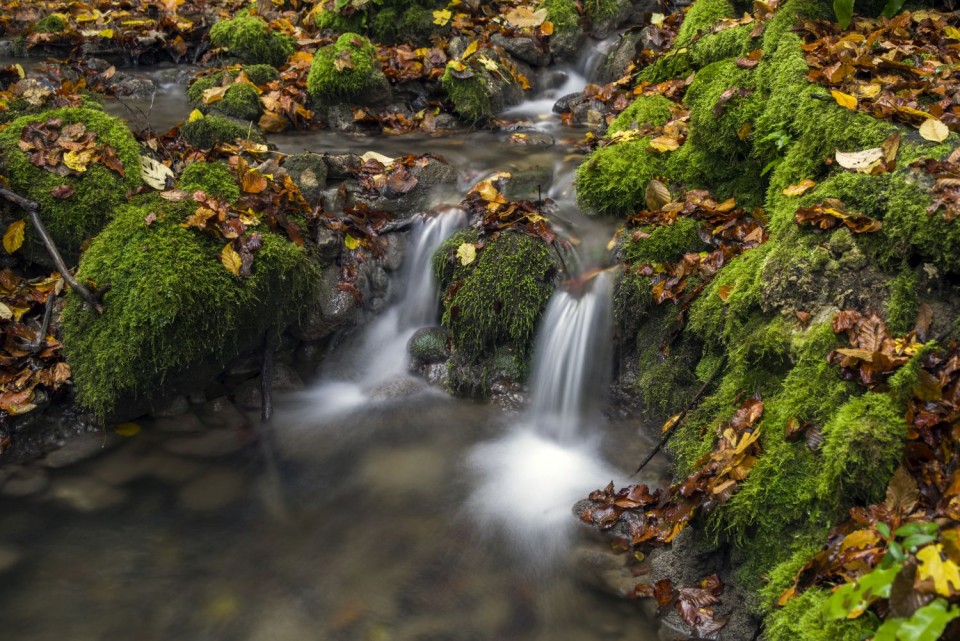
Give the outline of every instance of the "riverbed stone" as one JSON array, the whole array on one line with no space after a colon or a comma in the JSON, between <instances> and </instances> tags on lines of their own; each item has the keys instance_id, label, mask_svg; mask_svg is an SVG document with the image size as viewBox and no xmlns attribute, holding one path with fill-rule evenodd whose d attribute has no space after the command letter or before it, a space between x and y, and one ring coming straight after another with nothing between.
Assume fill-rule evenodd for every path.
<instances>
[{"instance_id":1,"label":"riverbed stone","mask_svg":"<svg viewBox=\"0 0 960 641\"><path fill-rule=\"evenodd\" d=\"M281 362L274 363L272 382L272 392L277 393L289 392L303 389L304 383L297 371L291 366ZM240 408L249 409L256 409L262 406L261 389L262 376L257 376L240 384L236 389L234 395L235 401Z\"/></svg>"},{"instance_id":2,"label":"riverbed stone","mask_svg":"<svg viewBox=\"0 0 960 641\"><path fill-rule=\"evenodd\" d=\"M422 211L428 207L431 193L436 189L446 186L451 187L455 186L457 181L457 171L445 160L438 157L425 156L422 163L418 163L408 169L410 174L416 179L416 184L409 191L402 193L392 191L389 187L385 187L372 197L354 191L349 195L347 204L363 204L371 209L384 211L393 214L395 218L402 219L408 218Z\"/></svg>"},{"instance_id":3,"label":"riverbed stone","mask_svg":"<svg viewBox=\"0 0 960 641\"><path fill-rule=\"evenodd\" d=\"M183 486L178 495L178 502L181 507L193 511L212 511L226 507L238 499L243 495L244 485L243 477L237 472L229 469L222 468L210 470Z\"/></svg>"},{"instance_id":4,"label":"riverbed stone","mask_svg":"<svg viewBox=\"0 0 960 641\"><path fill-rule=\"evenodd\" d=\"M154 417L174 417L189 411L189 403L186 397L182 395L178 395L157 405L150 414Z\"/></svg>"},{"instance_id":5,"label":"riverbed stone","mask_svg":"<svg viewBox=\"0 0 960 641\"><path fill-rule=\"evenodd\" d=\"M343 103L337 103L329 106L326 110L326 118L328 126L331 130L343 133L352 133L356 132L358 128L354 119L353 109L350 105Z\"/></svg>"},{"instance_id":6,"label":"riverbed stone","mask_svg":"<svg viewBox=\"0 0 960 641\"><path fill-rule=\"evenodd\" d=\"M50 489L50 495L53 500L60 502L78 511L90 513L118 506L126 500L127 493L96 478L85 476L57 477L53 482Z\"/></svg>"},{"instance_id":7,"label":"riverbed stone","mask_svg":"<svg viewBox=\"0 0 960 641\"><path fill-rule=\"evenodd\" d=\"M530 37L519 37L511 38L499 33L495 33L491 38L491 42L495 45L500 46L515 58L536 67L546 67L550 62L552 57L549 51L544 49L537 45L536 41Z\"/></svg>"},{"instance_id":8,"label":"riverbed stone","mask_svg":"<svg viewBox=\"0 0 960 641\"><path fill-rule=\"evenodd\" d=\"M188 433L199 432L203 430L204 426L197 415L194 412L190 411L173 416L167 417L160 417L154 420L153 427L160 432L173 433ZM206 401L204 396L203 401Z\"/></svg>"},{"instance_id":9,"label":"riverbed stone","mask_svg":"<svg viewBox=\"0 0 960 641\"><path fill-rule=\"evenodd\" d=\"M638 47L642 48L644 41L644 34L640 31L627 31L609 51L599 69L597 79L598 84L604 84L612 82L623 76L638 54Z\"/></svg>"},{"instance_id":10,"label":"riverbed stone","mask_svg":"<svg viewBox=\"0 0 960 641\"><path fill-rule=\"evenodd\" d=\"M247 419L243 413L225 396L219 396L209 401L200 408L199 415L200 419L205 425L213 427L224 427L239 430L245 428L248 423Z\"/></svg>"},{"instance_id":11,"label":"riverbed stone","mask_svg":"<svg viewBox=\"0 0 960 641\"><path fill-rule=\"evenodd\" d=\"M45 490L50 485L49 477L45 469L30 465L31 466L8 466L5 470L11 472L0 488L0 494L7 497L23 497L35 495Z\"/></svg>"},{"instance_id":12,"label":"riverbed stone","mask_svg":"<svg viewBox=\"0 0 960 641\"><path fill-rule=\"evenodd\" d=\"M340 180L353 177L363 162L358 155L351 153L340 153L336 154L323 154L323 160L327 168L327 179Z\"/></svg>"},{"instance_id":13,"label":"riverbed stone","mask_svg":"<svg viewBox=\"0 0 960 641\"><path fill-rule=\"evenodd\" d=\"M91 432L69 437L60 448L51 452L38 462L41 466L49 468L60 468L69 466L94 457L104 452L118 441L118 437L111 432Z\"/></svg>"},{"instance_id":14,"label":"riverbed stone","mask_svg":"<svg viewBox=\"0 0 960 641\"><path fill-rule=\"evenodd\" d=\"M316 206L321 204L327 178L327 167L322 155L313 153L304 153L287 157L284 162L284 167L290 175L292 180L296 183L304 197L310 204Z\"/></svg>"},{"instance_id":15,"label":"riverbed stone","mask_svg":"<svg viewBox=\"0 0 960 641\"><path fill-rule=\"evenodd\" d=\"M408 351L414 360L416 366L445 362L450 356L449 344L450 334L446 328L438 327L429 327L418 329L408 342Z\"/></svg>"},{"instance_id":16,"label":"riverbed stone","mask_svg":"<svg viewBox=\"0 0 960 641\"><path fill-rule=\"evenodd\" d=\"M164 451L178 455L202 458L215 458L229 455L238 451L244 447L244 441L243 434L235 428L225 427L210 429L200 434L173 438L163 443L162 447Z\"/></svg>"},{"instance_id":17,"label":"riverbed stone","mask_svg":"<svg viewBox=\"0 0 960 641\"><path fill-rule=\"evenodd\" d=\"M146 475L149 470L143 463L144 449L140 442L132 442L96 460L89 469L89 473L97 479L113 486L120 486Z\"/></svg>"},{"instance_id":18,"label":"riverbed stone","mask_svg":"<svg viewBox=\"0 0 960 641\"><path fill-rule=\"evenodd\" d=\"M423 384L417 379L406 377L398 377L384 382L378 385L369 391L371 400L381 402L402 399L421 393L424 389Z\"/></svg>"},{"instance_id":19,"label":"riverbed stone","mask_svg":"<svg viewBox=\"0 0 960 641\"><path fill-rule=\"evenodd\" d=\"M320 287L318 296L300 324L293 327L290 331L298 338L305 341L314 341L324 338L340 328L357 322L359 309L352 293L340 290L340 268L334 264L325 268L322 273L322 283Z\"/></svg>"},{"instance_id":20,"label":"riverbed stone","mask_svg":"<svg viewBox=\"0 0 960 641\"><path fill-rule=\"evenodd\" d=\"M204 468L204 464L198 461L158 452L148 455L142 459L142 465L148 475L162 482L177 485L182 483L198 475Z\"/></svg>"}]
</instances>

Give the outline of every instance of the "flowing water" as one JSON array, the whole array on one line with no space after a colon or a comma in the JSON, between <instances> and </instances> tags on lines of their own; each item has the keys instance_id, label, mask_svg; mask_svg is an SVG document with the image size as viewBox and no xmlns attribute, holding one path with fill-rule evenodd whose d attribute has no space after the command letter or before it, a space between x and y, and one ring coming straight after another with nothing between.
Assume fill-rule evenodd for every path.
<instances>
[{"instance_id":1,"label":"flowing water","mask_svg":"<svg viewBox=\"0 0 960 641\"><path fill-rule=\"evenodd\" d=\"M395 304L327 354L319 380L302 392L277 398L271 450L257 447L258 416L245 414L223 397L170 409L166 416L141 420L139 435L91 434L64 449L76 454L0 471L0 637L26 641L73 641L202 639L220 641L490 641L648 641L656 638L656 624L643 618L634 605L596 591L568 562L575 547L603 551L606 545L571 516L571 504L633 466L651 444L638 437L635 426L602 418L603 385L609 371L611 274L601 273L577 291L557 291L539 329L530 404L520 415L446 396L407 374L405 347L414 330L437 323L437 294L428 263L436 246L466 222L460 210L448 209L415 225L400 282L394 282ZM272 137L283 151L413 153L441 153L461 172L461 190L494 170L550 169L545 191L558 201L563 228L580 238L584 263L598 263L611 229L580 214L572 200L572 163L567 145L578 133L563 133L548 109L554 97L589 78L588 62L568 74L568 85L517 108L558 139L552 148L525 148L509 144L506 134L479 132L444 137L354 138L325 132ZM154 98L148 119L158 129L188 112L180 85ZM657 483L666 472L660 462L648 468L644 482ZM128 117L138 108L113 105L110 109ZM171 71L146 72L170 80Z\"/></svg>"}]
</instances>

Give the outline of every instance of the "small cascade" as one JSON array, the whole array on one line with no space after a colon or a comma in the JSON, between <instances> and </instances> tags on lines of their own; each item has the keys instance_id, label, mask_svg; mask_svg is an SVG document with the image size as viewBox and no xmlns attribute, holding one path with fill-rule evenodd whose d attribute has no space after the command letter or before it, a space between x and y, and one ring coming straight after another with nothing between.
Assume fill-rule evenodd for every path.
<instances>
[{"instance_id":1,"label":"small cascade","mask_svg":"<svg viewBox=\"0 0 960 641\"><path fill-rule=\"evenodd\" d=\"M459 229L466 225L466 215L461 209L451 209L434 217L417 221L411 234L402 276L405 289L402 301L398 304L399 316L399 328L404 329L415 329L435 323L439 294L432 268L432 257L443 242L449 238Z\"/></svg>"},{"instance_id":2,"label":"small cascade","mask_svg":"<svg viewBox=\"0 0 960 641\"><path fill-rule=\"evenodd\" d=\"M598 414L609 377L612 354L612 297L613 279L608 272L601 272L592 278L589 291L581 292L558 291L552 298L542 321L536 347L529 408L530 420L539 432L562 443L570 442L577 437L583 423Z\"/></svg>"}]
</instances>

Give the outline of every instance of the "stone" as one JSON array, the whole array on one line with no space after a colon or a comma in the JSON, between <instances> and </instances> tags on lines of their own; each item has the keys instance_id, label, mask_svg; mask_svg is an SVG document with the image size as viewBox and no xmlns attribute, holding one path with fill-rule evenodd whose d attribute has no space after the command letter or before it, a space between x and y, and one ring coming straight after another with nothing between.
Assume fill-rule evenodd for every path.
<instances>
[{"instance_id":1,"label":"stone","mask_svg":"<svg viewBox=\"0 0 960 641\"><path fill-rule=\"evenodd\" d=\"M67 438L62 447L49 453L39 461L40 465L49 468L60 468L69 466L91 458L106 451L111 446L117 442L118 438L113 432L89 432Z\"/></svg>"},{"instance_id":2,"label":"stone","mask_svg":"<svg viewBox=\"0 0 960 641\"><path fill-rule=\"evenodd\" d=\"M12 569L19 564L23 557L23 552L20 548L9 545L0 545L0 575Z\"/></svg>"},{"instance_id":3,"label":"stone","mask_svg":"<svg viewBox=\"0 0 960 641\"><path fill-rule=\"evenodd\" d=\"M315 243L318 256L322 264L330 264L339 256L343 243L342 236L322 225L318 225L314 238Z\"/></svg>"},{"instance_id":4,"label":"stone","mask_svg":"<svg viewBox=\"0 0 960 641\"><path fill-rule=\"evenodd\" d=\"M240 474L232 470L226 469L214 469L206 472L183 486L178 494L178 502L181 507L194 511L212 511L226 507L241 497L244 492L244 480Z\"/></svg>"},{"instance_id":5,"label":"stone","mask_svg":"<svg viewBox=\"0 0 960 641\"><path fill-rule=\"evenodd\" d=\"M357 131L357 126L354 120L353 110L351 106L346 104L341 103L332 105L327 108L326 115L327 124L331 130L346 133L352 133Z\"/></svg>"},{"instance_id":6,"label":"stone","mask_svg":"<svg viewBox=\"0 0 960 641\"><path fill-rule=\"evenodd\" d=\"M95 478L83 476L74 476L70 477L60 477L54 480L50 490L51 498L68 506L78 511L90 513L118 506L126 500L127 494L123 491Z\"/></svg>"},{"instance_id":7,"label":"stone","mask_svg":"<svg viewBox=\"0 0 960 641\"><path fill-rule=\"evenodd\" d=\"M376 296L384 298L388 298L391 282L390 278L385 269L380 265L373 263L366 263L365 266L369 264L369 276L371 291Z\"/></svg>"},{"instance_id":8,"label":"stone","mask_svg":"<svg viewBox=\"0 0 960 641\"><path fill-rule=\"evenodd\" d=\"M380 263L383 268L389 271L399 271L403 265L406 250L407 238L405 234L394 233L386 235L387 245L384 256L381 258Z\"/></svg>"},{"instance_id":9,"label":"stone","mask_svg":"<svg viewBox=\"0 0 960 641\"><path fill-rule=\"evenodd\" d=\"M353 294L339 289L340 275L340 268L334 264L325 268L322 273L322 282L318 297L299 325L292 327L291 332L298 338L305 341L314 341L325 337L345 326L357 323L359 309Z\"/></svg>"},{"instance_id":10,"label":"stone","mask_svg":"<svg viewBox=\"0 0 960 641\"><path fill-rule=\"evenodd\" d=\"M136 99L141 99L148 98L154 95L157 89L157 85L151 78L129 74L122 72L118 72L107 82L107 86L118 96Z\"/></svg>"},{"instance_id":11,"label":"stone","mask_svg":"<svg viewBox=\"0 0 960 641\"><path fill-rule=\"evenodd\" d=\"M234 428L212 428L200 434L173 438L162 443L162 450L174 454L202 458L213 458L225 456L235 453L243 448L246 440L241 432Z\"/></svg>"},{"instance_id":12,"label":"stone","mask_svg":"<svg viewBox=\"0 0 960 641\"><path fill-rule=\"evenodd\" d=\"M46 489L49 485L49 478L47 473L44 469L33 466L11 466L6 468L7 472L12 472L0 488L0 494L7 497L23 497L35 495Z\"/></svg>"},{"instance_id":13,"label":"stone","mask_svg":"<svg viewBox=\"0 0 960 641\"><path fill-rule=\"evenodd\" d=\"M638 47L642 47L644 40L642 31L627 31L620 38L616 45L612 47L606 56L598 71L598 84L605 84L615 81L624 75L628 67L636 57L638 52Z\"/></svg>"},{"instance_id":14,"label":"stone","mask_svg":"<svg viewBox=\"0 0 960 641\"><path fill-rule=\"evenodd\" d=\"M306 200L312 205L317 206L321 204L327 180L327 166L321 154L305 153L287 157L284 162L284 167L290 175L292 180L297 184Z\"/></svg>"},{"instance_id":15,"label":"stone","mask_svg":"<svg viewBox=\"0 0 960 641\"><path fill-rule=\"evenodd\" d=\"M161 453L154 453L143 458L142 465L147 475L160 481L171 484L180 484L198 475L204 468L203 464L196 461Z\"/></svg>"},{"instance_id":16,"label":"stone","mask_svg":"<svg viewBox=\"0 0 960 641\"><path fill-rule=\"evenodd\" d=\"M554 170L551 165L543 164L531 166L510 170L511 178L507 180L503 188L503 193L508 199L515 200L525 199L536 202L539 195L546 195L554 179ZM551 145L553 141L551 136Z\"/></svg>"},{"instance_id":17,"label":"stone","mask_svg":"<svg viewBox=\"0 0 960 641\"><path fill-rule=\"evenodd\" d=\"M354 176L362 163L362 161L358 155L350 153L345 153L341 154L324 154L322 158L327 168L327 175L328 179L341 180Z\"/></svg>"},{"instance_id":18,"label":"stone","mask_svg":"<svg viewBox=\"0 0 960 641\"><path fill-rule=\"evenodd\" d=\"M189 410L189 402L185 396L180 395L166 401L156 407L152 410L151 415L155 417L173 417L184 413Z\"/></svg>"},{"instance_id":19,"label":"stone","mask_svg":"<svg viewBox=\"0 0 960 641\"><path fill-rule=\"evenodd\" d=\"M208 402L200 408L200 419L205 425L215 427L225 427L240 430L248 426L248 421L244 414L225 396L220 396Z\"/></svg>"},{"instance_id":20,"label":"stone","mask_svg":"<svg viewBox=\"0 0 960 641\"><path fill-rule=\"evenodd\" d=\"M416 366L445 362L450 357L449 342L450 337L449 330L441 327L429 327L418 329L409 340L407 348L409 353L414 360Z\"/></svg>"},{"instance_id":21,"label":"stone","mask_svg":"<svg viewBox=\"0 0 960 641\"><path fill-rule=\"evenodd\" d=\"M153 424L155 429L161 432L170 433L190 433L203 431L204 426L197 415L192 412L187 412L171 417L162 417L155 419Z\"/></svg>"},{"instance_id":22,"label":"stone","mask_svg":"<svg viewBox=\"0 0 960 641\"><path fill-rule=\"evenodd\" d=\"M301 390L304 386L303 380L295 369L283 362L276 362L273 369L272 390L273 394ZM262 376L258 376L242 383L235 389L234 398L238 406L245 409L258 409L262 406L261 391Z\"/></svg>"},{"instance_id":23,"label":"stone","mask_svg":"<svg viewBox=\"0 0 960 641\"><path fill-rule=\"evenodd\" d=\"M417 179L416 185L406 193L397 193L385 188L374 196L368 196L354 189L348 194L347 205L364 204L371 209L386 211L399 219L406 219L426 209L430 203L430 196L433 191L444 186L453 187L457 182L457 171L444 160L438 157L428 157L426 164L409 168L409 173Z\"/></svg>"},{"instance_id":24,"label":"stone","mask_svg":"<svg viewBox=\"0 0 960 641\"><path fill-rule=\"evenodd\" d=\"M132 442L116 451L95 460L90 470L90 474L97 479L113 486L120 486L146 475L149 470L143 463L144 448L140 442Z\"/></svg>"},{"instance_id":25,"label":"stone","mask_svg":"<svg viewBox=\"0 0 960 641\"><path fill-rule=\"evenodd\" d=\"M412 378L403 377L389 380L377 386L369 392L371 400L381 402L401 399L416 395L423 391L423 386L421 382Z\"/></svg>"},{"instance_id":26,"label":"stone","mask_svg":"<svg viewBox=\"0 0 960 641\"><path fill-rule=\"evenodd\" d=\"M496 33L491 37L491 42L495 45L500 46L516 59L527 63L535 67L544 67L550 64L552 56L549 51L539 47L533 38L523 36L510 38L500 33Z\"/></svg>"}]
</instances>

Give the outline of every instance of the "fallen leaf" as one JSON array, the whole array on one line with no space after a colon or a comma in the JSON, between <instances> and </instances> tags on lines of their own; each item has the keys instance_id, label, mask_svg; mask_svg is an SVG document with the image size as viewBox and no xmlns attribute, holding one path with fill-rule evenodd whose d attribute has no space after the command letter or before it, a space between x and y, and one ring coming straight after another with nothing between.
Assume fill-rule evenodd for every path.
<instances>
[{"instance_id":1,"label":"fallen leaf","mask_svg":"<svg viewBox=\"0 0 960 641\"><path fill-rule=\"evenodd\" d=\"M949 135L949 130L943 122L936 118L928 118L923 122L919 128L919 133L921 137L929 141L938 142L943 142Z\"/></svg>"},{"instance_id":2,"label":"fallen leaf","mask_svg":"<svg viewBox=\"0 0 960 641\"><path fill-rule=\"evenodd\" d=\"M239 277L242 264L241 256L233 248L232 243L228 243L223 248L221 254L221 262L228 271L235 276Z\"/></svg>"},{"instance_id":3,"label":"fallen leaf","mask_svg":"<svg viewBox=\"0 0 960 641\"><path fill-rule=\"evenodd\" d=\"M789 186L783 190L783 195L790 197L799 196L815 186L816 184L813 180L807 179L803 179L800 183Z\"/></svg>"},{"instance_id":4,"label":"fallen leaf","mask_svg":"<svg viewBox=\"0 0 960 641\"><path fill-rule=\"evenodd\" d=\"M152 188L161 191L166 190L168 180L173 181L175 177L173 172L170 168L151 157L147 156L141 156L141 178Z\"/></svg>"},{"instance_id":5,"label":"fallen leaf","mask_svg":"<svg viewBox=\"0 0 960 641\"><path fill-rule=\"evenodd\" d=\"M457 256L461 265L465 266L471 264L476 258L476 245L472 243L463 243L458 247Z\"/></svg>"},{"instance_id":6,"label":"fallen leaf","mask_svg":"<svg viewBox=\"0 0 960 641\"><path fill-rule=\"evenodd\" d=\"M884 157L884 152L882 148L878 147L855 152L846 152L836 151L835 156L838 165L846 169L852 170L862 173L870 173L874 166L881 162Z\"/></svg>"},{"instance_id":7,"label":"fallen leaf","mask_svg":"<svg viewBox=\"0 0 960 641\"><path fill-rule=\"evenodd\" d=\"M856 110L858 105L857 97L835 90L831 90L831 94L839 106L852 110Z\"/></svg>"},{"instance_id":8,"label":"fallen leaf","mask_svg":"<svg viewBox=\"0 0 960 641\"><path fill-rule=\"evenodd\" d=\"M952 561L943 559L941 553L944 547L940 544L932 544L918 551L916 556L920 563L917 574L918 579L922 581L928 579L933 580L935 592L943 596L951 596L960 590L960 567Z\"/></svg>"},{"instance_id":9,"label":"fallen leaf","mask_svg":"<svg viewBox=\"0 0 960 641\"><path fill-rule=\"evenodd\" d=\"M24 237L25 221L22 219L15 221L8 226L3 236L3 246L7 253L11 254L17 251L23 245Z\"/></svg>"},{"instance_id":10,"label":"fallen leaf","mask_svg":"<svg viewBox=\"0 0 960 641\"><path fill-rule=\"evenodd\" d=\"M140 425L134 422L125 422L116 426L113 431L117 434L124 437L132 437L140 433L141 429Z\"/></svg>"}]
</instances>

